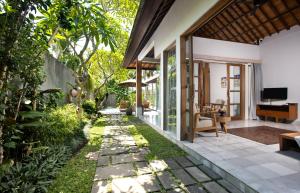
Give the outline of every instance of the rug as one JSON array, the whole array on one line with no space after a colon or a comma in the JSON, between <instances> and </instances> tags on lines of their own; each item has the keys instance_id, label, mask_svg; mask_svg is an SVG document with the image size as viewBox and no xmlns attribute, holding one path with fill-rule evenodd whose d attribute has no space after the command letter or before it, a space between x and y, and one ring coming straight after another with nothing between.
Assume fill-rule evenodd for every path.
<instances>
[{"instance_id":1,"label":"rug","mask_svg":"<svg viewBox=\"0 0 300 193\"><path fill-rule=\"evenodd\" d=\"M274 144L278 144L279 142L279 135L283 133L287 133L296 132L294 131L293 131L266 126L258 126L256 127L234 128L228 130L228 133L241 137L251 140L268 145Z\"/></svg>"}]
</instances>

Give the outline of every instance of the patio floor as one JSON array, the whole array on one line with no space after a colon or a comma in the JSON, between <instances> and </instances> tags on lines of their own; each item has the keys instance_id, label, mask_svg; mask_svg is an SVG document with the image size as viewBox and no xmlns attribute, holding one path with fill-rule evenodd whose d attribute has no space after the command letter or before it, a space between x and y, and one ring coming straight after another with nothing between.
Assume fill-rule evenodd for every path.
<instances>
[{"instance_id":1,"label":"patio floor","mask_svg":"<svg viewBox=\"0 0 300 193\"><path fill-rule=\"evenodd\" d=\"M182 142L184 146L188 147L212 163L219 168L232 175L259 192L265 193L269 192L282 193L293 193L300 192L300 185L299 181L300 177L300 153L289 151L283 152L279 152L279 144L271 145L266 145L230 134L219 133L221 135L217 138L214 133L201 133L201 137L197 137L195 143L186 142Z\"/></svg>"}]
</instances>

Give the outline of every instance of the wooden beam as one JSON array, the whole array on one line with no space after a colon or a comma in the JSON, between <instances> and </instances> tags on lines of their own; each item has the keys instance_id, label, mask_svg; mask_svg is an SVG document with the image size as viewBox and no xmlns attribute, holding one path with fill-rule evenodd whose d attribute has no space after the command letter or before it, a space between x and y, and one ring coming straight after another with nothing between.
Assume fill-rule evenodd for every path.
<instances>
[{"instance_id":1,"label":"wooden beam","mask_svg":"<svg viewBox=\"0 0 300 193\"><path fill-rule=\"evenodd\" d=\"M222 29L221 32L224 36L226 40L230 40L230 39L225 33ZM218 30L220 30L220 28L217 24L213 18L212 22L217 26Z\"/></svg>"},{"instance_id":2,"label":"wooden beam","mask_svg":"<svg viewBox=\"0 0 300 193\"><path fill-rule=\"evenodd\" d=\"M227 32L228 30L229 33L232 37L230 40L232 39L236 41L238 41L238 40L235 36L230 30L226 28L224 24L223 24L221 20L220 22L220 20L217 15L215 18L222 26L224 30L225 28Z\"/></svg>"},{"instance_id":3,"label":"wooden beam","mask_svg":"<svg viewBox=\"0 0 300 193\"><path fill-rule=\"evenodd\" d=\"M186 76L187 71L186 54L186 42L184 37L182 35L180 38L180 56L181 80L181 140L185 140L188 139L188 134L186 122L186 112L187 106L186 108L187 100L187 74Z\"/></svg>"},{"instance_id":4,"label":"wooden beam","mask_svg":"<svg viewBox=\"0 0 300 193\"><path fill-rule=\"evenodd\" d=\"M140 63L137 59L136 61L136 107L138 108L142 108L142 66L141 61ZM136 110L136 114L137 113L140 111Z\"/></svg>"},{"instance_id":5,"label":"wooden beam","mask_svg":"<svg viewBox=\"0 0 300 193\"><path fill-rule=\"evenodd\" d=\"M228 8L228 9L224 10L231 18L231 19L235 21L236 25L243 31L247 31L248 30L241 26L238 21L239 21L240 18L238 17L239 18L235 18L231 12L232 11L228 11L229 8L233 7L231 6L229 7ZM251 38L247 33L245 34L250 41L255 42L257 39L256 40ZM254 37L255 39L255 35L251 32L253 31L249 31Z\"/></svg>"},{"instance_id":6,"label":"wooden beam","mask_svg":"<svg viewBox=\"0 0 300 193\"><path fill-rule=\"evenodd\" d=\"M272 23L272 20L270 20L269 16L266 14L264 10L259 7L258 7L257 11L258 9L267 20L271 25L276 32L279 33L279 31L277 27ZM255 12L254 15L256 14Z\"/></svg>"},{"instance_id":7,"label":"wooden beam","mask_svg":"<svg viewBox=\"0 0 300 193\"><path fill-rule=\"evenodd\" d=\"M281 14L279 12L272 2L273 1L268 1L268 4L271 9L274 13L276 16L277 14L280 22L281 20L281 22L285 27L285 29L289 30L290 28L290 27L287 23L284 18L282 18Z\"/></svg>"},{"instance_id":8,"label":"wooden beam","mask_svg":"<svg viewBox=\"0 0 300 193\"><path fill-rule=\"evenodd\" d=\"M299 25L300 25L300 21L299 20L291 10L289 13L297 23ZM285 8L285 9L289 10L289 8L285 0L281 0L281 1L283 4ZM300 5L300 2L299 3Z\"/></svg>"},{"instance_id":9,"label":"wooden beam","mask_svg":"<svg viewBox=\"0 0 300 193\"><path fill-rule=\"evenodd\" d=\"M258 28L255 28L255 25L252 20L248 18L246 13L244 11L240 6L237 2L234 6L235 8L233 9L236 9L244 15L246 16L244 17L243 17L246 24L246 22L250 23L252 29L253 27L257 32L259 35L258 39L261 38L265 37L264 36Z\"/></svg>"},{"instance_id":10,"label":"wooden beam","mask_svg":"<svg viewBox=\"0 0 300 193\"><path fill-rule=\"evenodd\" d=\"M188 38L189 46L189 84L189 123L190 127L188 133L189 131L189 139L192 143L193 142L194 136L194 111L193 113L194 105L194 79L193 77L194 73L194 69L193 52L193 38L191 34Z\"/></svg>"}]
</instances>

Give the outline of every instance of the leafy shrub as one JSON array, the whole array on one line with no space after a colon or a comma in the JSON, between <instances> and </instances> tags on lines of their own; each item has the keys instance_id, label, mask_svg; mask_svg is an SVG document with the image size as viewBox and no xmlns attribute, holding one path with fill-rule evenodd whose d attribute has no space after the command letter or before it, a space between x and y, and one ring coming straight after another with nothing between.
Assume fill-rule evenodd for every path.
<instances>
[{"instance_id":1,"label":"leafy shrub","mask_svg":"<svg viewBox=\"0 0 300 193\"><path fill-rule=\"evenodd\" d=\"M78 136L83 136L82 125L82 119L78 116L77 112L77 108L75 105L71 104L67 104L67 105L51 110L45 118L46 123L47 122L51 124L45 128L39 129L40 133L38 140L39 139L43 145L56 144L63 144Z\"/></svg>"},{"instance_id":2,"label":"leafy shrub","mask_svg":"<svg viewBox=\"0 0 300 193\"><path fill-rule=\"evenodd\" d=\"M13 166L8 169L5 173L0 174L0 192L5 193L42 193L47 192L47 189L58 172L60 168L62 168L71 155L69 149L63 146L61 147L54 147L43 149L37 153L35 153L30 156L25 157L22 162L18 162Z\"/></svg>"},{"instance_id":3,"label":"leafy shrub","mask_svg":"<svg viewBox=\"0 0 300 193\"><path fill-rule=\"evenodd\" d=\"M96 105L95 101L91 100L85 100L82 105L82 107L86 113L91 114L95 113L96 111Z\"/></svg>"}]
</instances>

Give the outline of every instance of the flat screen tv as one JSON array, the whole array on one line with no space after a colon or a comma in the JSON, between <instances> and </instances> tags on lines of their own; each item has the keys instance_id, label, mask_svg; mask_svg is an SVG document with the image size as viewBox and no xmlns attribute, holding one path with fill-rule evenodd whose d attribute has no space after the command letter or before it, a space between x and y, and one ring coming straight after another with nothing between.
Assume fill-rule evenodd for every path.
<instances>
[{"instance_id":1,"label":"flat screen tv","mask_svg":"<svg viewBox=\"0 0 300 193\"><path fill-rule=\"evenodd\" d=\"M281 100L286 100L287 98L288 89L286 88L264 88L263 93L263 99L268 100L266 99Z\"/></svg>"}]
</instances>

